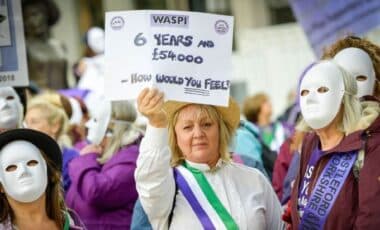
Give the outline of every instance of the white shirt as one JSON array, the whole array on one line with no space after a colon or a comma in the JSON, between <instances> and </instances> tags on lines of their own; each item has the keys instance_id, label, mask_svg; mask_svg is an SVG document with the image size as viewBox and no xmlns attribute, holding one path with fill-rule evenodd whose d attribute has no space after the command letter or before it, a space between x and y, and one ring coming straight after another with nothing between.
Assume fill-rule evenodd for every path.
<instances>
[{"instance_id":1,"label":"white shirt","mask_svg":"<svg viewBox=\"0 0 380 230\"><path fill-rule=\"evenodd\" d=\"M248 229L258 230L263 229L274 230L279 229L283 229L283 223L281 220L281 214L282 210L279 202L271 186L265 177L257 170L243 165L227 162L219 161L218 163L220 168L213 172L209 171L208 165L188 162L193 167L202 171L219 199L235 221L241 230ZM168 133L166 128L154 128L148 124L145 136L141 142L140 149L135 176L137 189L141 203L148 217L153 229L168 229L168 217L171 211L175 192L175 182L173 174L173 170L170 165L171 151L168 145ZM181 191L177 192L170 229L193 229L191 230L203 229L202 225Z\"/></svg>"}]
</instances>

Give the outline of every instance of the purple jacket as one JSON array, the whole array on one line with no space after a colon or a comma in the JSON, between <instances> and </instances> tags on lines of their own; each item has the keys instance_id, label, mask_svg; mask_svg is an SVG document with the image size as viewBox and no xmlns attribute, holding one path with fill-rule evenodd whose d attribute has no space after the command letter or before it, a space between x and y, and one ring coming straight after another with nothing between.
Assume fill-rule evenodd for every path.
<instances>
[{"instance_id":1,"label":"purple jacket","mask_svg":"<svg viewBox=\"0 0 380 230\"><path fill-rule=\"evenodd\" d=\"M97 161L97 155L92 153L78 157L72 160L69 165L69 173L72 183L66 195L66 205L76 211L88 229L129 229L133 210L134 204L138 196L135 186L134 174L139 146L134 144L123 148L110 159L104 165L100 165Z\"/></svg>"}]
</instances>

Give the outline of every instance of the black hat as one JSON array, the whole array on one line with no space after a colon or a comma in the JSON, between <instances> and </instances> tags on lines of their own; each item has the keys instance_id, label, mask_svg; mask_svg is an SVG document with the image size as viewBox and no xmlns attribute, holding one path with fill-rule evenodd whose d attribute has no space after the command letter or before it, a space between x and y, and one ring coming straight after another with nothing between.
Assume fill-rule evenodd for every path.
<instances>
[{"instance_id":1,"label":"black hat","mask_svg":"<svg viewBox=\"0 0 380 230\"><path fill-rule=\"evenodd\" d=\"M20 128L21 129L13 129L0 133L0 150L6 145L11 142L19 140L23 140L29 142L33 144L42 151L43 151L48 158L53 161L56 167L60 172L62 168L62 155L61 150L59 146L55 140L46 134L36 130Z\"/></svg>"}]
</instances>

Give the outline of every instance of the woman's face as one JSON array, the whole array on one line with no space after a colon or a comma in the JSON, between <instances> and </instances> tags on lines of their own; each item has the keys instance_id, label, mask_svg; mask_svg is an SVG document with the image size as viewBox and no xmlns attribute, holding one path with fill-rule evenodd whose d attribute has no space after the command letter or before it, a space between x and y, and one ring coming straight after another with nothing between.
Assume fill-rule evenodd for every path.
<instances>
[{"instance_id":1,"label":"woman's face","mask_svg":"<svg viewBox=\"0 0 380 230\"><path fill-rule=\"evenodd\" d=\"M48 135L55 139L57 138L56 136L59 129L59 123L57 122L53 124L49 124L48 118L40 108L30 108L32 109L28 109L25 118L25 123L26 127L32 129L43 132Z\"/></svg>"},{"instance_id":2,"label":"woman's face","mask_svg":"<svg viewBox=\"0 0 380 230\"><path fill-rule=\"evenodd\" d=\"M211 119L206 112L202 112L200 107L196 105L190 105L183 108L179 113L177 122L175 125L175 131L178 145L185 158L186 159L192 162L199 163L206 163L211 164L217 161L220 157L219 148L219 129L218 122Z\"/></svg>"},{"instance_id":3,"label":"woman's face","mask_svg":"<svg viewBox=\"0 0 380 230\"><path fill-rule=\"evenodd\" d=\"M269 120L272 115L272 106L270 101L268 100L267 100L261 105L260 112L263 116L264 116L269 118Z\"/></svg>"}]
</instances>

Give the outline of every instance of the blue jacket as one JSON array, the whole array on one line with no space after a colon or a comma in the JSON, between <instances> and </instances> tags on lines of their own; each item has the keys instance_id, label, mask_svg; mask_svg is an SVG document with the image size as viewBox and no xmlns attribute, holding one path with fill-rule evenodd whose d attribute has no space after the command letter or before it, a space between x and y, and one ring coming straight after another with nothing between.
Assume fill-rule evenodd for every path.
<instances>
[{"instance_id":1,"label":"blue jacket","mask_svg":"<svg viewBox=\"0 0 380 230\"><path fill-rule=\"evenodd\" d=\"M153 229L145 212L143 208L139 199L137 199L137 200L134 207L133 212L131 224L131 230L151 230Z\"/></svg>"},{"instance_id":2,"label":"blue jacket","mask_svg":"<svg viewBox=\"0 0 380 230\"><path fill-rule=\"evenodd\" d=\"M240 124L239 128L237 129L236 134L233 141L233 152L240 155L244 155L252 158L257 161L262 165L263 165L262 156L262 148L260 143L258 139L257 138L260 134L259 128L254 124L248 121L241 121Z\"/></svg>"}]
</instances>

